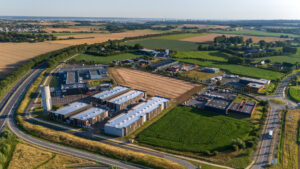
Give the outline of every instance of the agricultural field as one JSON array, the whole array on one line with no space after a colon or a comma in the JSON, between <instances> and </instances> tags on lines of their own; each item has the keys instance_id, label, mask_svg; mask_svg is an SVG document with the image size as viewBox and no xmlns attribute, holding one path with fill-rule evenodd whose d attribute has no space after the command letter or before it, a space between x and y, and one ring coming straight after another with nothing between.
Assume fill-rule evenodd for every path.
<instances>
[{"instance_id":1,"label":"agricultural field","mask_svg":"<svg viewBox=\"0 0 300 169\"><path fill-rule=\"evenodd\" d=\"M77 158L72 156L59 153L50 151L47 150L39 147L34 147L25 142L22 142L17 145L13 155L12 159L9 164L8 169L19 169L38 168L45 169L54 168L52 169L58 168L65 169L63 168L68 168L72 167L72 168L82 167L97 166L99 167L104 166L95 162L83 159Z\"/></svg>"},{"instance_id":2,"label":"agricultural field","mask_svg":"<svg viewBox=\"0 0 300 169\"><path fill-rule=\"evenodd\" d=\"M75 35L59 36L57 37L62 39L70 37L74 37L75 39L64 40L52 41L50 43L64 44L69 45L77 45L87 43L87 44L100 43L104 42L108 40L120 40L126 37L131 37L147 35L152 34L158 34L158 32L157 31L147 30L138 30L134 31L131 31L119 33L95 33L79 34Z\"/></svg>"},{"instance_id":3,"label":"agricultural field","mask_svg":"<svg viewBox=\"0 0 300 169\"><path fill-rule=\"evenodd\" d=\"M225 29L230 28L230 26L216 25L208 25L194 24L185 24L181 26L178 27L186 27L190 28L192 27L196 27L200 29Z\"/></svg>"},{"instance_id":4,"label":"agricultural field","mask_svg":"<svg viewBox=\"0 0 300 169\"><path fill-rule=\"evenodd\" d=\"M300 86L291 86L290 88L289 86L288 93L289 97L293 100L297 102L300 102Z\"/></svg>"},{"instance_id":5,"label":"agricultural field","mask_svg":"<svg viewBox=\"0 0 300 169\"><path fill-rule=\"evenodd\" d=\"M189 107L176 107L165 116L154 124L146 129L138 135L136 139L139 143L161 148L183 152L187 152L196 153L203 152L224 151L229 149L233 139L239 138L243 140L247 139L250 132L253 128L251 124L245 121L209 112L207 112L197 109ZM238 165L246 165L241 163L246 159L239 159L239 164L233 164L233 160L228 153L225 155L221 153L218 155L209 159L220 163L227 164L236 165L235 167L240 168ZM248 158L248 156L244 157L240 154L239 158Z\"/></svg>"},{"instance_id":6,"label":"agricultural field","mask_svg":"<svg viewBox=\"0 0 300 169\"><path fill-rule=\"evenodd\" d=\"M290 37L291 38L295 37L299 37L298 35L282 33L275 33L263 31L255 30L239 30L237 31L211 31L212 33L225 34L231 34L242 35L255 36L259 36L276 37L280 37L282 35L286 35Z\"/></svg>"},{"instance_id":7,"label":"agricultural field","mask_svg":"<svg viewBox=\"0 0 300 169\"><path fill-rule=\"evenodd\" d=\"M241 35L225 34L217 34L214 33L210 34L205 34L197 36L189 37L183 39L179 39L183 41L193 42L204 43L213 42L215 37L225 35L226 37L230 37L241 36L245 39L244 40L251 38L253 38L252 39L254 43L258 43L261 40L265 40L267 42L282 41L291 40L290 38L286 38L272 37L252 36Z\"/></svg>"},{"instance_id":8,"label":"agricultural field","mask_svg":"<svg viewBox=\"0 0 300 169\"><path fill-rule=\"evenodd\" d=\"M223 62L227 62L228 54L223 53L218 51L178 51L177 55L176 53L176 58L181 58L186 59L184 58L191 59L200 59L214 61Z\"/></svg>"},{"instance_id":9,"label":"agricultural field","mask_svg":"<svg viewBox=\"0 0 300 169\"><path fill-rule=\"evenodd\" d=\"M296 62L300 62L300 49L299 47L296 54L295 54L284 56L275 56L267 57L259 58L255 59L255 61L259 61L268 59L272 62L271 63L277 62L281 63L285 62L295 64Z\"/></svg>"},{"instance_id":10,"label":"agricultural field","mask_svg":"<svg viewBox=\"0 0 300 169\"><path fill-rule=\"evenodd\" d=\"M132 59L140 57L142 57L142 55L138 55L131 53L123 53L125 54L121 54L110 56L97 56L85 54L81 54L77 56L72 60L75 60L76 62L80 62L84 61L86 63L92 62L97 63L101 63L105 64L112 63L112 61L117 60L121 60Z\"/></svg>"},{"instance_id":11,"label":"agricultural field","mask_svg":"<svg viewBox=\"0 0 300 169\"><path fill-rule=\"evenodd\" d=\"M174 101L177 101L189 96L197 92L197 88L201 89L201 86L197 85L191 83L176 79L157 75L150 73L137 70L122 68L111 68L109 70L113 77L119 85L123 85L132 87L133 89L137 89L147 91L147 94L149 94L153 96L157 95L160 96L170 98Z\"/></svg>"},{"instance_id":12,"label":"agricultural field","mask_svg":"<svg viewBox=\"0 0 300 169\"><path fill-rule=\"evenodd\" d=\"M129 41L122 44L131 45L133 45L137 43L138 43L145 47L145 48L156 49L165 49L178 50L191 51L195 51L197 50L199 45L197 43L180 41L176 40L158 39L152 39L151 38L147 39L137 40Z\"/></svg>"},{"instance_id":13,"label":"agricultural field","mask_svg":"<svg viewBox=\"0 0 300 169\"><path fill-rule=\"evenodd\" d=\"M189 38L201 36L206 35L205 33L185 33L183 34L167 35L153 38L153 39L157 39L170 40L179 40Z\"/></svg>"},{"instance_id":14,"label":"agricultural field","mask_svg":"<svg viewBox=\"0 0 300 169\"><path fill-rule=\"evenodd\" d=\"M271 80L275 80L280 78L284 76L283 75L282 73L264 69L257 68L255 67L251 67L240 65L236 65L223 63L210 61L205 61L197 60L196 58L192 59L186 59L176 58L176 60L178 60L182 62L193 64L197 64L201 66L216 67L234 74L245 76L247 76L257 78L262 78Z\"/></svg>"},{"instance_id":15,"label":"agricultural field","mask_svg":"<svg viewBox=\"0 0 300 169\"><path fill-rule=\"evenodd\" d=\"M26 61L39 55L49 52L68 47L71 45L63 44L58 44L46 42L43 42L39 43L1 43L0 46L0 79L3 78L10 73L10 72L15 70L18 66L23 64Z\"/></svg>"}]
</instances>

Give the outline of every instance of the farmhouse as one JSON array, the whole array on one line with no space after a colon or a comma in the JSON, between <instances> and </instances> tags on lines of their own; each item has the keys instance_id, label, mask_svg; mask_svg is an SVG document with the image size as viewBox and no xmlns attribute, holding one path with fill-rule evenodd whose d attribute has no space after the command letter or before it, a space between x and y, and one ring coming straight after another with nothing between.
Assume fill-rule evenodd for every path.
<instances>
[{"instance_id":1,"label":"farmhouse","mask_svg":"<svg viewBox=\"0 0 300 169\"><path fill-rule=\"evenodd\" d=\"M111 99L118 96L123 94L129 91L131 89L128 87L122 86L118 86L110 90L108 90L97 94L93 96L92 95L92 100L94 103L98 103L102 104Z\"/></svg>"},{"instance_id":2,"label":"farmhouse","mask_svg":"<svg viewBox=\"0 0 300 169\"><path fill-rule=\"evenodd\" d=\"M152 98L145 102L138 105L131 109L128 113L119 115L106 123L104 127L104 132L107 134L118 136L126 136L144 124L146 121L151 119L161 112L161 111L169 106L169 99L160 97L152 97Z\"/></svg>"},{"instance_id":3,"label":"farmhouse","mask_svg":"<svg viewBox=\"0 0 300 169\"><path fill-rule=\"evenodd\" d=\"M55 120L65 121L69 119L69 117L73 116L79 113L80 112L84 111L90 108L92 105L85 103L79 102L75 102L65 107L61 108L54 112L50 112L49 115L50 119Z\"/></svg>"},{"instance_id":4,"label":"farmhouse","mask_svg":"<svg viewBox=\"0 0 300 169\"><path fill-rule=\"evenodd\" d=\"M233 103L229 109L230 114L231 113L235 113L247 116L247 117L251 117L256 108L257 103L253 102L250 102L244 101L240 103Z\"/></svg>"},{"instance_id":5,"label":"farmhouse","mask_svg":"<svg viewBox=\"0 0 300 169\"><path fill-rule=\"evenodd\" d=\"M107 116L108 118L108 112L107 110L94 107L89 109L88 109L76 115L70 117L71 124L75 125L76 126L83 127L87 127L96 123L97 122L104 120Z\"/></svg>"},{"instance_id":6,"label":"farmhouse","mask_svg":"<svg viewBox=\"0 0 300 169\"><path fill-rule=\"evenodd\" d=\"M212 99L206 103L204 109L208 111L224 114L228 114L228 110L232 103L232 100L228 100L220 98L216 98Z\"/></svg>"},{"instance_id":7,"label":"farmhouse","mask_svg":"<svg viewBox=\"0 0 300 169\"><path fill-rule=\"evenodd\" d=\"M165 60L160 62L159 62L149 65L152 69L156 71L158 70L162 70L172 66L178 65L179 62L174 60Z\"/></svg>"},{"instance_id":8,"label":"farmhouse","mask_svg":"<svg viewBox=\"0 0 300 169\"><path fill-rule=\"evenodd\" d=\"M108 101L108 107L111 109L118 111L125 109L128 106L132 104L138 103L142 98L146 98L146 92L137 90L132 90L128 92L119 96Z\"/></svg>"}]
</instances>

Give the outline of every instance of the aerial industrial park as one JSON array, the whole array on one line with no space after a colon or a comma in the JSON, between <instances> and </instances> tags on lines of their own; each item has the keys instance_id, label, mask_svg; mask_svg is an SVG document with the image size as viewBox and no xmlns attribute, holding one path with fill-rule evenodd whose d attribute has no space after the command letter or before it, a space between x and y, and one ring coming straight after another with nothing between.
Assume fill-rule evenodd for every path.
<instances>
[{"instance_id":1,"label":"aerial industrial park","mask_svg":"<svg viewBox=\"0 0 300 169\"><path fill-rule=\"evenodd\" d=\"M1 2L0 9L0 169L66 169L70 168L83 169L157 169L299 169L300 159L300 29L299 2L295 0L270 2L254 0L250 1L217 0L203 1L190 0L182 1L172 1L168 0L157 2L146 0L116 1L31 1L10 0Z\"/></svg>"}]
</instances>

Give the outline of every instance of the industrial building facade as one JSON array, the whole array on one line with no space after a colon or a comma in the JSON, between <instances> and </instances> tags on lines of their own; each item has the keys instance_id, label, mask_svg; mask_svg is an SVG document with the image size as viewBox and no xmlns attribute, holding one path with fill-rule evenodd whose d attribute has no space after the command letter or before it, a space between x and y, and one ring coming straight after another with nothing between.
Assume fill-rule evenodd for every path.
<instances>
[{"instance_id":1,"label":"industrial building facade","mask_svg":"<svg viewBox=\"0 0 300 169\"><path fill-rule=\"evenodd\" d=\"M96 123L96 122L104 120L107 116L108 118L108 111L104 109L94 107L92 108L88 109L78 114L71 117L70 118L70 123L73 125L80 127L87 127Z\"/></svg>"},{"instance_id":2,"label":"industrial building facade","mask_svg":"<svg viewBox=\"0 0 300 169\"><path fill-rule=\"evenodd\" d=\"M85 103L79 102L75 102L65 107L61 108L54 112L50 112L49 115L50 119L55 120L63 121L64 122L68 120L69 118L70 117L79 113L80 112L84 111L92 107L92 105Z\"/></svg>"},{"instance_id":3,"label":"industrial building facade","mask_svg":"<svg viewBox=\"0 0 300 169\"><path fill-rule=\"evenodd\" d=\"M163 110L169 106L170 102L170 100L166 98L158 97L152 97L152 98L138 105L131 109L128 113L119 115L106 123L104 127L104 132L107 134L118 136L126 136L134 131L145 123L146 121L151 119L161 112Z\"/></svg>"},{"instance_id":4,"label":"industrial building facade","mask_svg":"<svg viewBox=\"0 0 300 169\"><path fill-rule=\"evenodd\" d=\"M116 111L119 111L124 109L128 106L132 104L138 103L140 99L146 98L146 92L138 90L132 90L119 96L108 101L108 106L111 110L112 109Z\"/></svg>"},{"instance_id":5,"label":"industrial building facade","mask_svg":"<svg viewBox=\"0 0 300 169\"><path fill-rule=\"evenodd\" d=\"M107 101L112 99L113 98L123 94L129 91L131 89L128 87L122 86L118 86L114 88L113 89L102 92L97 94L92 97L92 101L95 103L101 104L105 104Z\"/></svg>"}]
</instances>

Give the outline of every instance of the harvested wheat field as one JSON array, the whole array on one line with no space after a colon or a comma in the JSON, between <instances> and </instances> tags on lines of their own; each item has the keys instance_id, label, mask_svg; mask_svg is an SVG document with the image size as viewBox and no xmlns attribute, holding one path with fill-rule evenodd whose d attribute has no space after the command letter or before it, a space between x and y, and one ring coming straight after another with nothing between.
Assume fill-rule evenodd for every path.
<instances>
[{"instance_id":1,"label":"harvested wheat field","mask_svg":"<svg viewBox=\"0 0 300 169\"><path fill-rule=\"evenodd\" d=\"M48 52L53 51L64 48L69 46L71 45L63 44L58 44L46 42L43 42L39 43L0 43L0 78L2 78L10 73L11 71L15 70L18 66L22 64L29 59L33 58L37 56Z\"/></svg>"},{"instance_id":2,"label":"harvested wheat field","mask_svg":"<svg viewBox=\"0 0 300 169\"><path fill-rule=\"evenodd\" d=\"M86 27L79 27L73 26L75 27L60 28L56 28L48 27L44 29L42 29L48 33L52 33L53 31L58 32L69 32L73 33L80 32L89 32L94 31L97 27L88 26ZM95 31L96 32L101 32L99 31Z\"/></svg>"},{"instance_id":3,"label":"harvested wheat field","mask_svg":"<svg viewBox=\"0 0 300 169\"><path fill-rule=\"evenodd\" d=\"M160 96L170 98L174 101L179 103L184 101L188 98L193 94L201 89L201 86L184 81L172 78L162 76L150 73L137 70L130 69L124 68L110 68L110 72L118 84L128 86L134 89L143 90L149 94L153 96L157 95Z\"/></svg>"},{"instance_id":4,"label":"harvested wheat field","mask_svg":"<svg viewBox=\"0 0 300 169\"><path fill-rule=\"evenodd\" d=\"M53 41L50 43L55 43L71 45L75 45L87 43L87 44L100 43L104 42L108 40L118 40L122 39L126 37L131 37L147 35L152 34L157 34L157 32L150 30L136 30L138 31L133 31L118 33L106 33L108 34L100 33L81 34L76 35L64 36L59 36L59 38L66 38L70 37L79 38L84 38L82 39L75 39L65 40Z\"/></svg>"},{"instance_id":5,"label":"harvested wheat field","mask_svg":"<svg viewBox=\"0 0 300 169\"><path fill-rule=\"evenodd\" d=\"M254 43L258 43L261 40L265 40L267 42L281 41L292 40L289 38L285 38L273 37L269 37L251 36L240 35L226 34L208 34L204 35L193 37L182 39L180 40L183 41L194 42L205 43L214 41L214 39L215 37L225 35L227 37L232 37L241 36L245 39L244 40L251 38L253 38L252 39Z\"/></svg>"}]
</instances>

